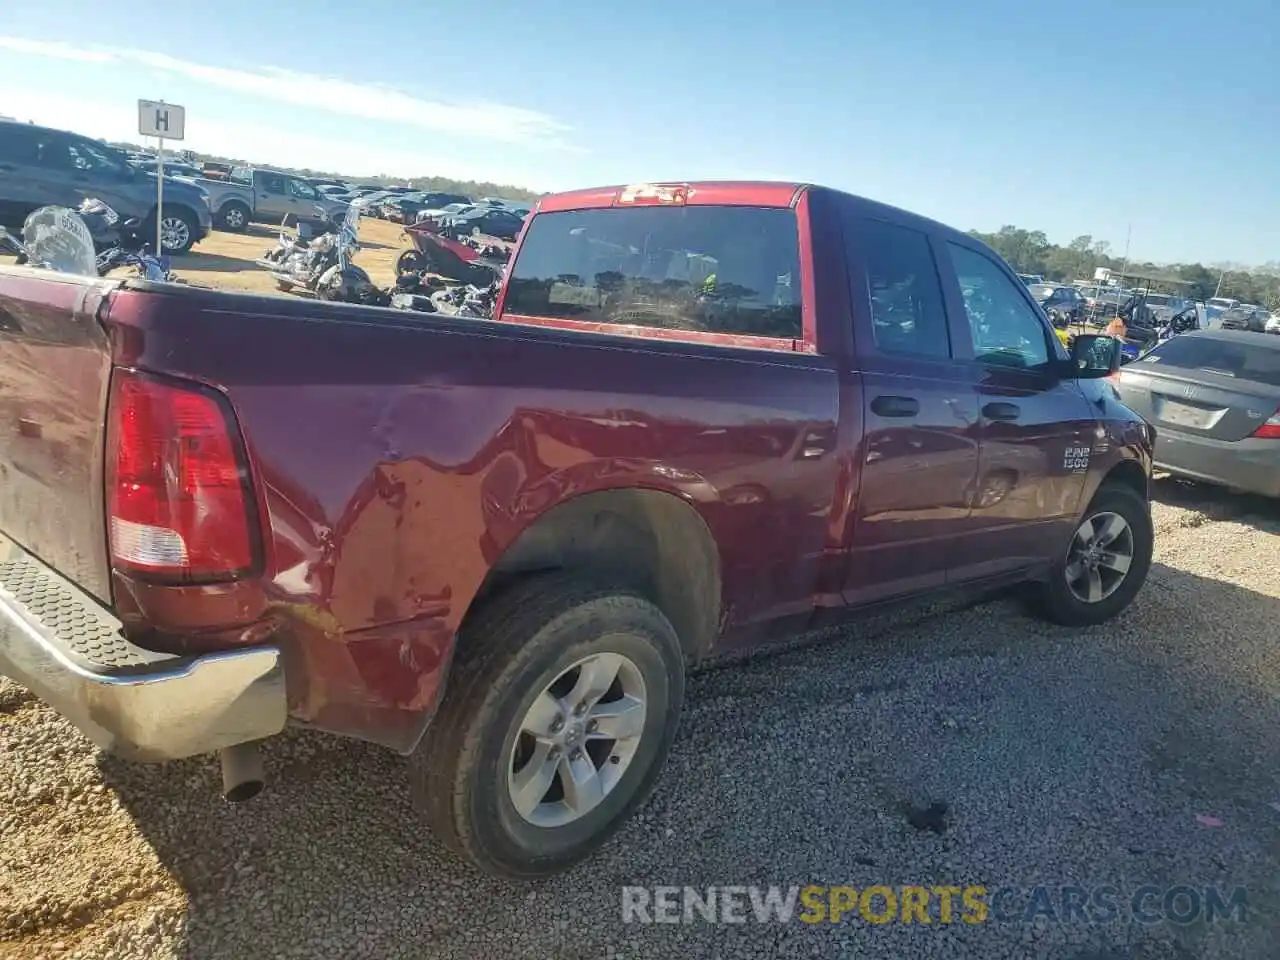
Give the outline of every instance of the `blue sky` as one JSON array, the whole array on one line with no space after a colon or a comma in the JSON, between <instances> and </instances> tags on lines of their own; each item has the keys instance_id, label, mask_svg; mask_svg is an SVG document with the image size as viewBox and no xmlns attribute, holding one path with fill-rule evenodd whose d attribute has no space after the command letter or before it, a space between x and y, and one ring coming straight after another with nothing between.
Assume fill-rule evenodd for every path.
<instances>
[{"instance_id":1,"label":"blue sky","mask_svg":"<svg viewBox=\"0 0 1280 960\"><path fill-rule=\"evenodd\" d=\"M1082 2L1061 4L975 0L965 3L764 2L745 0L724 7L658 0L642 5L566 0L543 6L504 2L365 6L335 2L175 4L103 15L89 0L60 0L46 5L11 4L0 23L0 113L102 136L135 139L137 98L162 99L187 106L187 145L270 163L336 168L355 174L435 174L502 181L546 189L643 180L754 177L817 181L896 204L963 228L995 229L1005 223L1044 230L1057 243L1089 232L1121 253L1131 225L1133 256L1146 259L1259 262L1280 259L1280 9L1275 0L1153 4Z\"/></svg>"}]
</instances>

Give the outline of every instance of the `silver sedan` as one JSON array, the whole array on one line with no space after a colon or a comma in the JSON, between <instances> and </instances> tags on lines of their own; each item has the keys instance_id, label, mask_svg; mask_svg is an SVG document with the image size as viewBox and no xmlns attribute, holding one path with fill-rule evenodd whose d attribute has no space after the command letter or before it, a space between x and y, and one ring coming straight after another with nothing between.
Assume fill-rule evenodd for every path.
<instances>
[{"instance_id":1,"label":"silver sedan","mask_svg":"<svg viewBox=\"0 0 1280 960\"><path fill-rule=\"evenodd\" d=\"M1156 428L1155 466L1178 476L1272 497L1280 497L1280 336L1241 331L1215 330L1190 332L1170 339L1134 362L1123 367L1117 382L1121 400Z\"/></svg>"}]
</instances>

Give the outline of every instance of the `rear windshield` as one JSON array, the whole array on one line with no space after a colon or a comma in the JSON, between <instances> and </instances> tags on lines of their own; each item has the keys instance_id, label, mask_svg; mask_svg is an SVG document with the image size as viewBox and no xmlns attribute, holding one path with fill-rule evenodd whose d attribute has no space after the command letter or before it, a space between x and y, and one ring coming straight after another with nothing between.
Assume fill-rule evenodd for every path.
<instances>
[{"instance_id":1,"label":"rear windshield","mask_svg":"<svg viewBox=\"0 0 1280 960\"><path fill-rule=\"evenodd\" d=\"M792 209L731 206L642 207L547 212L533 217L508 282L504 311L514 314L692 331L798 339L802 336L797 220Z\"/></svg>"},{"instance_id":2,"label":"rear windshield","mask_svg":"<svg viewBox=\"0 0 1280 960\"><path fill-rule=\"evenodd\" d=\"M1168 306L1171 302L1171 297L1164 295L1148 294L1145 299L1148 306Z\"/></svg>"},{"instance_id":3,"label":"rear windshield","mask_svg":"<svg viewBox=\"0 0 1280 960\"><path fill-rule=\"evenodd\" d=\"M1167 341L1146 354L1140 362L1155 363L1193 370L1203 370L1280 388L1280 343L1274 348L1264 343L1248 343L1193 336L1179 336Z\"/></svg>"}]
</instances>

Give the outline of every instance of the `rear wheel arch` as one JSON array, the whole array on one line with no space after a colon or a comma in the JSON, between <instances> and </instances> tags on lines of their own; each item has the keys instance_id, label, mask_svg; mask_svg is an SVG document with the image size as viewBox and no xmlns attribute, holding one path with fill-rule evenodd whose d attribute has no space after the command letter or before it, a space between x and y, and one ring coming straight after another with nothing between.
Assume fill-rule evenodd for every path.
<instances>
[{"instance_id":1,"label":"rear wheel arch","mask_svg":"<svg viewBox=\"0 0 1280 960\"><path fill-rule=\"evenodd\" d=\"M469 606L462 624L477 614L492 597L530 576L552 570L582 573L584 577L628 587L651 600L671 622L690 661L704 657L715 642L720 627L722 587L719 549L699 511L675 494L647 488L628 488L583 494L551 508L517 537L489 572Z\"/></svg>"}]
</instances>

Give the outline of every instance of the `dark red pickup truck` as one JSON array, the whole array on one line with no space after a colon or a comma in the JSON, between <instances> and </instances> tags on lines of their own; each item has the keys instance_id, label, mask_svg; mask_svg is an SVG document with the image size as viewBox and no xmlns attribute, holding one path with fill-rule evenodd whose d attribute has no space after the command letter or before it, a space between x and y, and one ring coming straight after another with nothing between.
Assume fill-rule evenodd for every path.
<instances>
[{"instance_id":1,"label":"dark red pickup truck","mask_svg":"<svg viewBox=\"0 0 1280 960\"><path fill-rule=\"evenodd\" d=\"M1081 336L1068 356L1016 274L978 240L917 216L825 188L792 184L712 183L598 189L544 198L523 232L493 322L8 268L0 275L0 669L52 704L102 747L140 761L221 752L227 796L251 797L263 782L257 743L293 723L375 742L411 756L427 821L442 839L489 871L527 877L558 869L593 850L641 803L656 780L680 715L685 670L710 654L778 637L838 612L937 589L1023 582L1041 611L1061 624L1097 624L1127 607L1146 578L1153 538L1148 499L1153 430L1117 399L1114 340Z\"/></svg>"}]
</instances>

